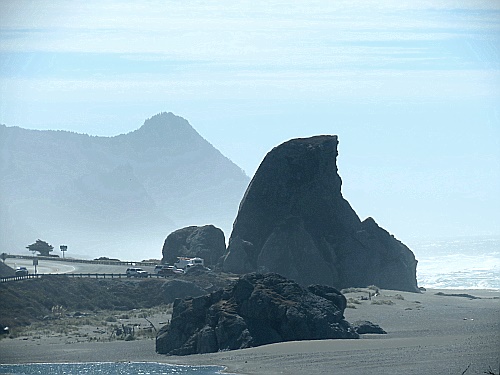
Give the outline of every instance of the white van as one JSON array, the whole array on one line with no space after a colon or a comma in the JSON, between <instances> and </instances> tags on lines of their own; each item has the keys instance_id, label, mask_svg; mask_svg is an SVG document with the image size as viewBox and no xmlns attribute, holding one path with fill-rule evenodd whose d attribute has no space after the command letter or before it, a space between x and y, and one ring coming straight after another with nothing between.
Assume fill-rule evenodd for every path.
<instances>
[{"instance_id":1,"label":"white van","mask_svg":"<svg viewBox=\"0 0 500 375\"><path fill-rule=\"evenodd\" d=\"M198 265L204 266L204 259L197 257L192 258L184 257L178 257L178 261L173 264L177 268L185 270L190 267Z\"/></svg>"}]
</instances>

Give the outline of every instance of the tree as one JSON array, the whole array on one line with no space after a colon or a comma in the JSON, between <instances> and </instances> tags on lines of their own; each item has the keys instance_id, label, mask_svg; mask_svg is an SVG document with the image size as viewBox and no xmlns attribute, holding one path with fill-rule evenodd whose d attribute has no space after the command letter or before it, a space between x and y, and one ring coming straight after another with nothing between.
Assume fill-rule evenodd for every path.
<instances>
[{"instance_id":1,"label":"tree","mask_svg":"<svg viewBox=\"0 0 500 375\"><path fill-rule=\"evenodd\" d=\"M29 251L33 251L33 252L37 251L42 256L49 256L49 252L53 251L53 246L44 241L37 239L36 242L26 247Z\"/></svg>"}]
</instances>

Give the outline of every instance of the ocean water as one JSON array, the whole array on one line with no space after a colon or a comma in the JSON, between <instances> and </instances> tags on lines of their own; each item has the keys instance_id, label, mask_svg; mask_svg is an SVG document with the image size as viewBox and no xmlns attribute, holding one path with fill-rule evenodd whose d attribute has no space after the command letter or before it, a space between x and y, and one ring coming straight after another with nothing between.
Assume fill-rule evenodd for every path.
<instances>
[{"instance_id":1,"label":"ocean water","mask_svg":"<svg viewBox=\"0 0 500 375\"><path fill-rule=\"evenodd\" d=\"M43 375L47 374L54 375L171 375L175 374L196 375L208 375L221 374L223 368L218 366L185 366L143 362L121 362L119 363L69 363L57 364L53 363L33 364L0 364L0 374L23 375L39 374Z\"/></svg>"},{"instance_id":2,"label":"ocean water","mask_svg":"<svg viewBox=\"0 0 500 375\"><path fill-rule=\"evenodd\" d=\"M418 286L429 288L456 289L491 289L500 290L500 236L464 236L464 237L441 239L430 239L409 241L405 244L413 251L418 261L417 270Z\"/></svg>"}]
</instances>

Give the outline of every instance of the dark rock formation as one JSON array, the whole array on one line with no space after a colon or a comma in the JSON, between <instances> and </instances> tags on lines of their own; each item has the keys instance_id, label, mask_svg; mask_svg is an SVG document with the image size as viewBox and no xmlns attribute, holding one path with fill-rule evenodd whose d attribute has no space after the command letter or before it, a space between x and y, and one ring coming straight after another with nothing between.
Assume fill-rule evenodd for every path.
<instances>
[{"instance_id":1,"label":"dark rock formation","mask_svg":"<svg viewBox=\"0 0 500 375\"><path fill-rule=\"evenodd\" d=\"M171 323L160 330L156 340L156 351L161 354L186 355L244 348L285 341L300 340L346 338L357 338L358 336L343 316L346 303L345 297L333 287L315 285L307 289L277 274L262 274L252 273L240 277L232 287L217 291L205 296L175 301Z\"/></svg>"},{"instance_id":2,"label":"dark rock formation","mask_svg":"<svg viewBox=\"0 0 500 375\"><path fill-rule=\"evenodd\" d=\"M355 331L359 334L387 334L387 332L378 325L369 321L357 321L352 324Z\"/></svg>"},{"instance_id":3,"label":"dark rock formation","mask_svg":"<svg viewBox=\"0 0 500 375\"><path fill-rule=\"evenodd\" d=\"M275 272L292 279L303 285L324 284L341 288L353 286L367 286L373 284L383 288L417 292L416 273L416 261L412 252L403 244L377 225L373 219L369 218L362 222L341 193L341 179L337 172L336 158L338 141L336 136L317 136L312 138L291 140L275 148L267 154L249 185L241 203L226 253L220 261L224 270L232 273L261 272Z\"/></svg>"},{"instance_id":4,"label":"dark rock formation","mask_svg":"<svg viewBox=\"0 0 500 375\"><path fill-rule=\"evenodd\" d=\"M225 242L225 237L222 230L211 225L201 226L191 226L180 229L173 232L166 238L162 251L163 256L162 263L167 263L172 264L177 261L177 257L199 257L204 259L205 265L210 266L215 265L219 259L224 253L226 249Z\"/></svg>"},{"instance_id":5,"label":"dark rock formation","mask_svg":"<svg viewBox=\"0 0 500 375\"><path fill-rule=\"evenodd\" d=\"M208 294L203 288L190 281L180 280L173 279L166 282L161 286L161 292L164 303L170 303L174 302L177 298L196 297Z\"/></svg>"},{"instance_id":6,"label":"dark rock formation","mask_svg":"<svg viewBox=\"0 0 500 375\"><path fill-rule=\"evenodd\" d=\"M4 277L15 276L15 270L9 266L2 262L0 262L0 277Z\"/></svg>"}]
</instances>

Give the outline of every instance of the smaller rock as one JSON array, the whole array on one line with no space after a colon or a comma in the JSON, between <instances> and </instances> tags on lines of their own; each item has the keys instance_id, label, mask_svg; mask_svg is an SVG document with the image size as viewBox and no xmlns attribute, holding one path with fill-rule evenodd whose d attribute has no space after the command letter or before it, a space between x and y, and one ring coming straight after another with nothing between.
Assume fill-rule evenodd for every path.
<instances>
[{"instance_id":1,"label":"smaller rock","mask_svg":"<svg viewBox=\"0 0 500 375\"><path fill-rule=\"evenodd\" d=\"M378 325L369 321L357 321L352 324L352 325L356 333L361 334L387 334L387 332Z\"/></svg>"},{"instance_id":2,"label":"smaller rock","mask_svg":"<svg viewBox=\"0 0 500 375\"><path fill-rule=\"evenodd\" d=\"M162 263L172 264L176 262L178 257L199 257L204 259L205 265L214 266L226 250L224 234L222 230L212 225L206 225L204 226L191 226L176 230L166 237L162 251L163 256Z\"/></svg>"}]
</instances>

